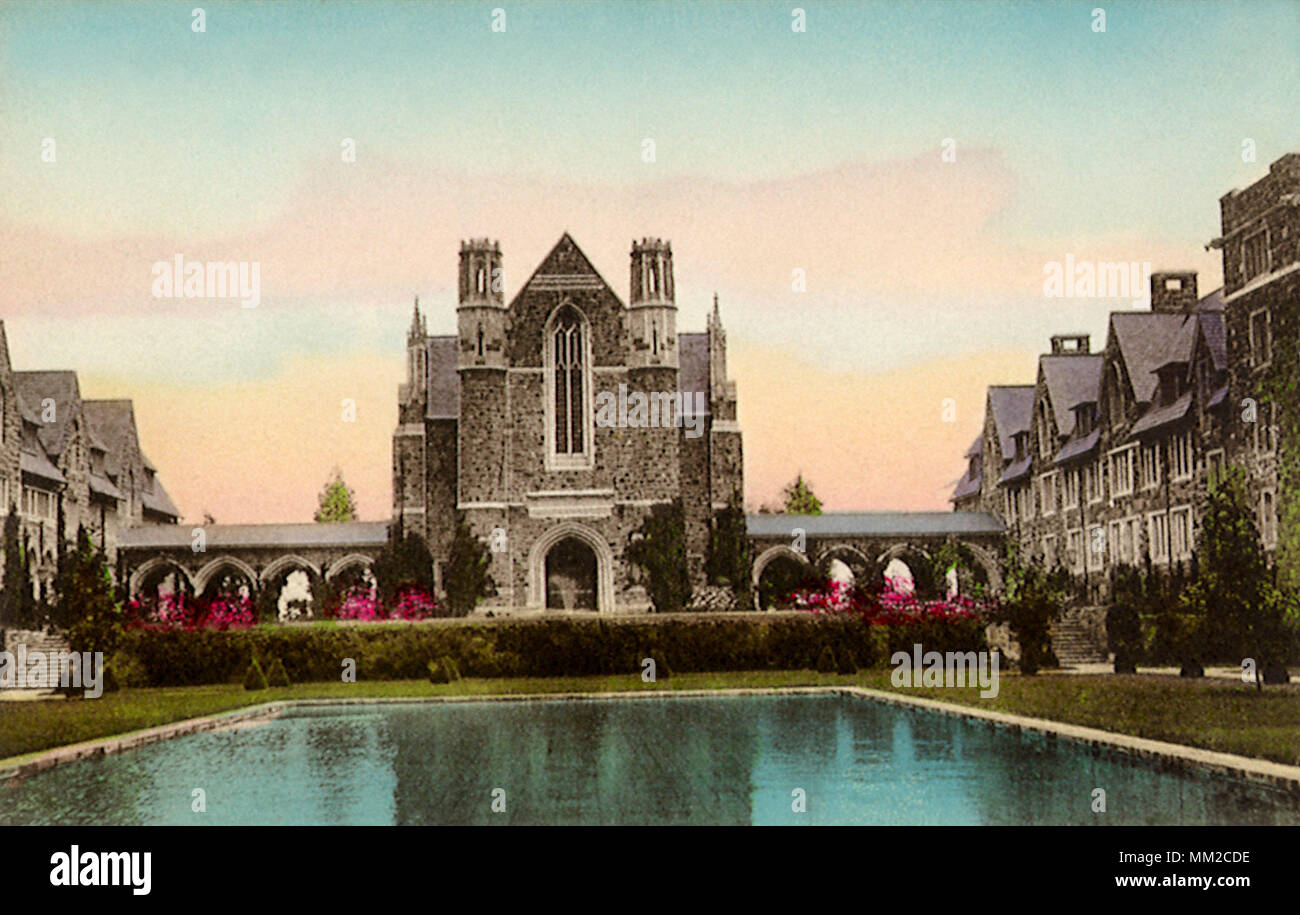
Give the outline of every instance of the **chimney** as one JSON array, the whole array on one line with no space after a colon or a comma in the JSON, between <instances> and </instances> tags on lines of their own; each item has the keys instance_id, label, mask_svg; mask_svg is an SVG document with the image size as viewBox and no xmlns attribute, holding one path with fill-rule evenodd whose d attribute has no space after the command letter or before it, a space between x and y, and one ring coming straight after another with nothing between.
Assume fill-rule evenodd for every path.
<instances>
[{"instance_id":1,"label":"chimney","mask_svg":"<svg viewBox=\"0 0 1300 915\"><path fill-rule=\"evenodd\" d=\"M1173 271L1171 272L1153 272L1150 278L1150 294L1152 311L1156 313L1174 313L1185 314L1193 312L1198 301L1197 290L1197 275L1195 271Z\"/></svg>"},{"instance_id":2,"label":"chimney","mask_svg":"<svg viewBox=\"0 0 1300 915\"><path fill-rule=\"evenodd\" d=\"M1069 355L1073 354L1086 355L1090 353L1090 334L1065 334L1063 335L1052 335L1051 340L1051 354L1056 355Z\"/></svg>"}]
</instances>

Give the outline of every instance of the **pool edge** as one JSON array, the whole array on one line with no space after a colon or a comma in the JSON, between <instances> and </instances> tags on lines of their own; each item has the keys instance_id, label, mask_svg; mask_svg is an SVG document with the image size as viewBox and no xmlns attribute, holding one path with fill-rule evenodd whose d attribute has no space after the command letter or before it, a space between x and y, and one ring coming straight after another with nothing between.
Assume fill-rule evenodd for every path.
<instances>
[{"instance_id":1,"label":"pool edge","mask_svg":"<svg viewBox=\"0 0 1300 915\"><path fill-rule=\"evenodd\" d=\"M295 708L406 704L457 704L481 702L596 701L615 699L647 699L816 694L848 696L954 715L1106 749L1185 769L1207 771L1255 784L1262 783L1290 793L1300 793L1300 767L1045 719L993 711L939 700L847 685L823 686L543 693L454 696L329 698L280 700L242 709L185 720L0 761L0 782L21 779L69 762L124 752L167 739L218 729L233 724L273 719Z\"/></svg>"}]
</instances>

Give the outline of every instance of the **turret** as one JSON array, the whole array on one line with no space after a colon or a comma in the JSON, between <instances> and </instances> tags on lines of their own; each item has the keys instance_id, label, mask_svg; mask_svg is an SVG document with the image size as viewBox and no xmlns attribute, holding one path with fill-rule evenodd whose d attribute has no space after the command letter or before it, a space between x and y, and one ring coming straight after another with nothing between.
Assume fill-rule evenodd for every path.
<instances>
[{"instance_id":1,"label":"turret","mask_svg":"<svg viewBox=\"0 0 1300 915\"><path fill-rule=\"evenodd\" d=\"M481 368L502 369L506 367L505 344L507 311L504 300L504 279L501 248L498 242L483 238L463 241L460 249L458 317L458 369Z\"/></svg>"},{"instance_id":2,"label":"turret","mask_svg":"<svg viewBox=\"0 0 1300 915\"><path fill-rule=\"evenodd\" d=\"M628 364L632 368L662 367L677 368L679 363L676 333L676 314L671 243L657 238L644 238L639 242L633 242L631 250L629 328L631 350Z\"/></svg>"}]
</instances>

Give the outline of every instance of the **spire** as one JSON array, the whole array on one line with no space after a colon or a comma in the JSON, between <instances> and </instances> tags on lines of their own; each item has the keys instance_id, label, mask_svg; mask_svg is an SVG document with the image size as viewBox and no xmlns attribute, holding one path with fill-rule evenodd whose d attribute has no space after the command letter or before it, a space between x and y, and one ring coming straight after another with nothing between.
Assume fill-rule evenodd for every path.
<instances>
[{"instance_id":1,"label":"spire","mask_svg":"<svg viewBox=\"0 0 1300 915\"><path fill-rule=\"evenodd\" d=\"M713 322L720 325L719 298L717 292L715 290L713 297Z\"/></svg>"}]
</instances>

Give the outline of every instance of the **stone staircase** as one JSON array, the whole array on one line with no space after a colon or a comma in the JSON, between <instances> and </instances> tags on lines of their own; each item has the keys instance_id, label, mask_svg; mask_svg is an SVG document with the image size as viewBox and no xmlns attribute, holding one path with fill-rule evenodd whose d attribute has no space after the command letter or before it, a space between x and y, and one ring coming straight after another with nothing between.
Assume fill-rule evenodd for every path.
<instances>
[{"instance_id":1,"label":"stone staircase","mask_svg":"<svg viewBox=\"0 0 1300 915\"><path fill-rule=\"evenodd\" d=\"M1099 643L1095 629L1074 615L1066 614L1051 625L1051 635L1053 650L1061 667L1072 667L1084 664L1105 662L1109 659L1104 643Z\"/></svg>"}]
</instances>

